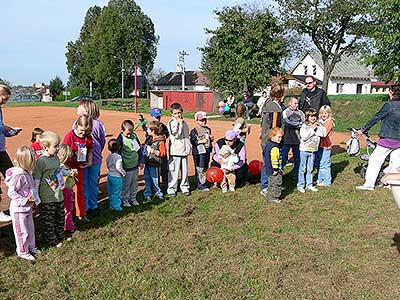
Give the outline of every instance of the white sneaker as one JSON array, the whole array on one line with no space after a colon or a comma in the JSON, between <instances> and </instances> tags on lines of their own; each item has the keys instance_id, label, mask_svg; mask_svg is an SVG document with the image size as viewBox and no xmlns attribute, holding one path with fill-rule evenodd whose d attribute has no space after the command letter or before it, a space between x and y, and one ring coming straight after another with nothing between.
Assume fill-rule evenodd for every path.
<instances>
[{"instance_id":1,"label":"white sneaker","mask_svg":"<svg viewBox=\"0 0 400 300\"><path fill-rule=\"evenodd\" d=\"M267 196L267 188L262 189L260 190L260 194L265 197Z\"/></svg>"},{"instance_id":2,"label":"white sneaker","mask_svg":"<svg viewBox=\"0 0 400 300\"><path fill-rule=\"evenodd\" d=\"M229 189L231 192L235 192L235 187L229 187Z\"/></svg>"},{"instance_id":3,"label":"white sneaker","mask_svg":"<svg viewBox=\"0 0 400 300\"><path fill-rule=\"evenodd\" d=\"M138 206L141 204L135 199L133 201L132 199L129 203L132 205L130 206Z\"/></svg>"},{"instance_id":4,"label":"white sneaker","mask_svg":"<svg viewBox=\"0 0 400 300\"><path fill-rule=\"evenodd\" d=\"M125 202L121 204L123 205L121 206L126 207L132 207L132 206L129 202Z\"/></svg>"},{"instance_id":5,"label":"white sneaker","mask_svg":"<svg viewBox=\"0 0 400 300\"><path fill-rule=\"evenodd\" d=\"M222 189L222 193L226 193L227 192L227 188L225 187L223 188Z\"/></svg>"},{"instance_id":6,"label":"white sneaker","mask_svg":"<svg viewBox=\"0 0 400 300\"><path fill-rule=\"evenodd\" d=\"M317 186L322 187L329 187L332 186L323 182L317 182Z\"/></svg>"},{"instance_id":7,"label":"white sneaker","mask_svg":"<svg viewBox=\"0 0 400 300\"><path fill-rule=\"evenodd\" d=\"M37 248L33 248L35 249L31 249L30 252L31 254L36 255L41 253L41 251Z\"/></svg>"},{"instance_id":8,"label":"white sneaker","mask_svg":"<svg viewBox=\"0 0 400 300\"><path fill-rule=\"evenodd\" d=\"M11 216L10 216L6 214L2 211L0 213L0 222L11 222L12 220Z\"/></svg>"},{"instance_id":9,"label":"white sneaker","mask_svg":"<svg viewBox=\"0 0 400 300\"><path fill-rule=\"evenodd\" d=\"M358 190L362 190L373 191L374 189L374 187L362 185L360 186L356 186L357 191Z\"/></svg>"},{"instance_id":10,"label":"white sneaker","mask_svg":"<svg viewBox=\"0 0 400 300\"><path fill-rule=\"evenodd\" d=\"M307 186L306 189L311 191L314 192L318 192L318 189L311 185L309 186Z\"/></svg>"},{"instance_id":11,"label":"white sneaker","mask_svg":"<svg viewBox=\"0 0 400 300\"><path fill-rule=\"evenodd\" d=\"M35 261L35 257L29 253L25 254L20 254L17 256L26 260L33 261Z\"/></svg>"},{"instance_id":12,"label":"white sneaker","mask_svg":"<svg viewBox=\"0 0 400 300\"><path fill-rule=\"evenodd\" d=\"M273 203L279 204L283 202L279 199L269 199L268 202Z\"/></svg>"},{"instance_id":13,"label":"white sneaker","mask_svg":"<svg viewBox=\"0 0 400 300\"><path fill-rule=\"evenodd\" d=\"M297 191L299 191L301 193L305 193L305 189L302 187L297 187Z\"/></svg>"}]
</instances>

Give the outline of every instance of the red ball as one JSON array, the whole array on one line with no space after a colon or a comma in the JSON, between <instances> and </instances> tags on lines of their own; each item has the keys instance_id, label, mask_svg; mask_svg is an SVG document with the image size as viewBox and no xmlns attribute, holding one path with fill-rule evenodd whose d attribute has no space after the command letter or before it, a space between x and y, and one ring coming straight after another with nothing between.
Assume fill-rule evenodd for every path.
<instances>
[{"instance_id":1,"label":"red ball","mask_svg":"<svg viewBox=\"0 0 400 300\"><path fill-rule=\"evenodd\" d=\"M260 175L262 170L263 164L261 161L257 160L254 160L250 162L248 167L250 175L256 176Z\"/></svg>"},{"instance_id":2,"label":"red ball","mask_svg":"<svg viewBox=\"0 0 400 300\"><path fill-rule=\"evenodd\" d=\"M223 171L219 168L215 166L213 166L209 168L208 169L206 172L206 178L208 182L213 183L220 182L223 180L224 176L224 175Z\"/></svg>"}]
</instances>

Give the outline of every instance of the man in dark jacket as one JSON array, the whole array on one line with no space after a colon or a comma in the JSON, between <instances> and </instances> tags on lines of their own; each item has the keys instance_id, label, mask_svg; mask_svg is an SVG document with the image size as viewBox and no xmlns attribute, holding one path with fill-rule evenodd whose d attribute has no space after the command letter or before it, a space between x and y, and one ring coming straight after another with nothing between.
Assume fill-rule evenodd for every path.
<instances>
[{"instance_id":1,"label":"man in dark jacket","mask_svg":"<svg viewBox=\"0 0 400 300\"><path fill-rule=\"evenodd\" d=\"M326 92L316 86L317 83L315 78L310 75L305 77L306 88L302 92L300 98L300 102L299 109L305 113L305 112L311 108L315 109L318 112L320 108L324 105L331 106L331 103L327 96Z\"/></svg>"}]
</instances>

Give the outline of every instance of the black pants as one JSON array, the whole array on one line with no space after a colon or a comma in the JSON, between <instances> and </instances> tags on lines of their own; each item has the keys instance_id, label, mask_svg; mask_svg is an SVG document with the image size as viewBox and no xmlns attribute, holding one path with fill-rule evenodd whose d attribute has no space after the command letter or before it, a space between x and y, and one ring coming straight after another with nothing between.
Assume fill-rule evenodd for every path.
<instances>
[{"instance_id":1,"label":"black pants","mask_svg":"<svg viewBox=\"0 0 400 300\"><path fill-rule=\"evenodd\" d=\"M14 166L7 152L5 151L0 151L0 171L4 178L5 176L6 178L6 170ZM2 192L0 187L0 189L0 195Z\"/></svg>"}]
</instances>

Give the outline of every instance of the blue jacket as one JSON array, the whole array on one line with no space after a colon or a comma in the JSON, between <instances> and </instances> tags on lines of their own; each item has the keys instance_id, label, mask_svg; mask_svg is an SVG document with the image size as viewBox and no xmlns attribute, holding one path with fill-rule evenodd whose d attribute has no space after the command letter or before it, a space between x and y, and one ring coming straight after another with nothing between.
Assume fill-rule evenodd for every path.
<instances>
[{"instance_id":1,"label":"blue jacket","mask_svg":"<svg viewBox=\"0 0 400 300\"><path fill-rule=\"evenodd\" d=\"M400 100L390 100L384 104L381 108L375 115L362 129L363 132L368 132L370 128L372 128L378 121L382 120L382 123L379 135L382 138L387 138L396 140L400 140Z\"/></svg>"}]
</instances>

